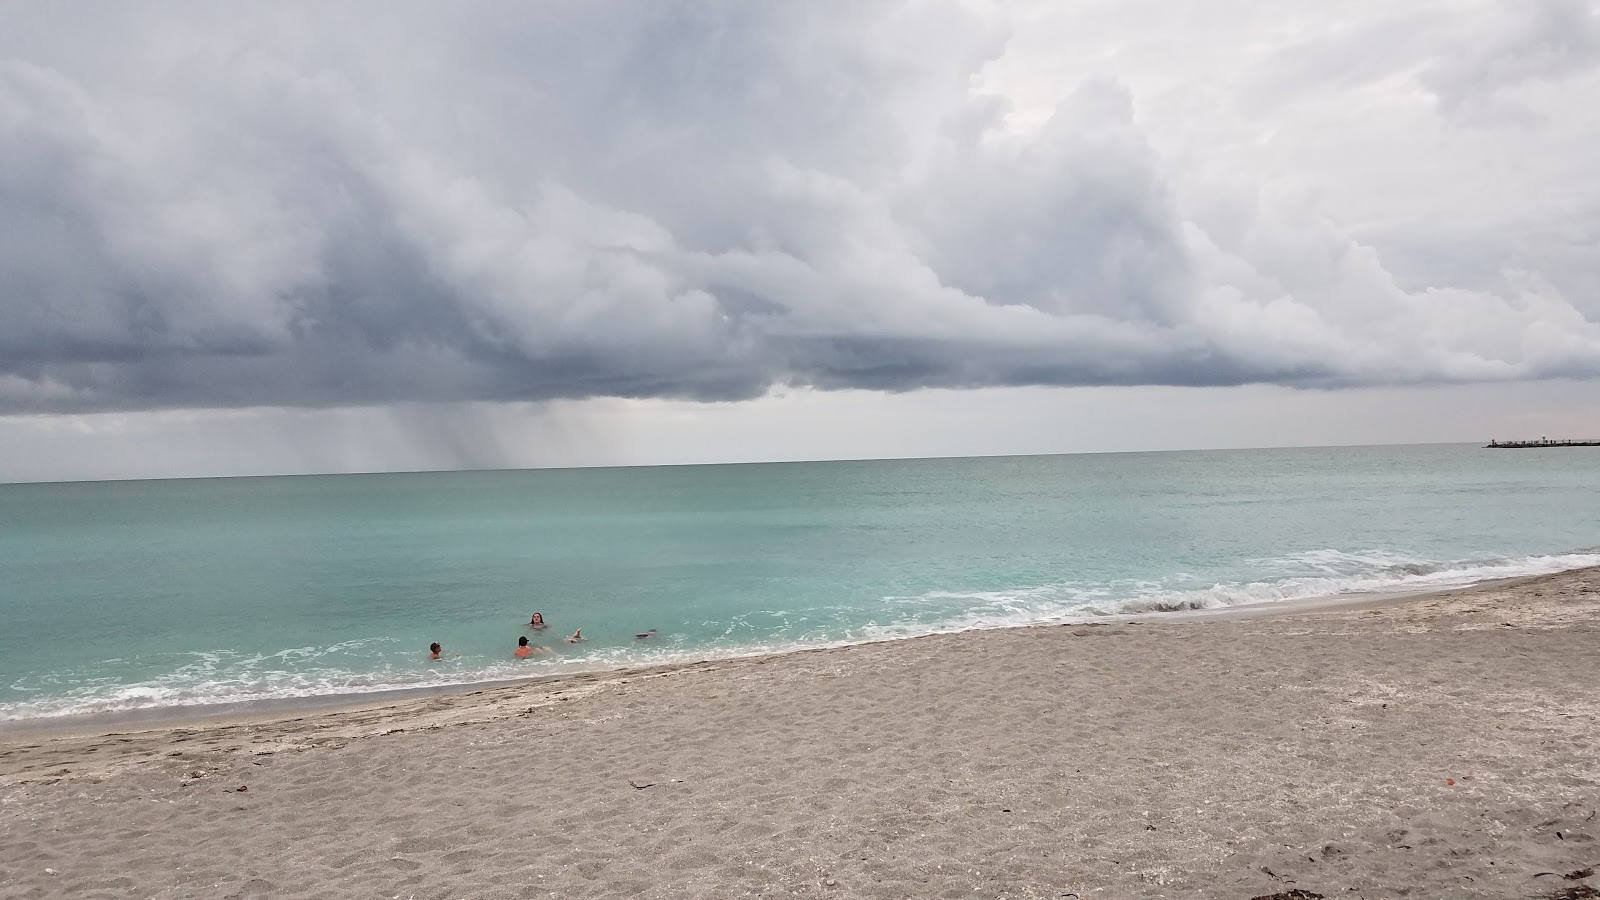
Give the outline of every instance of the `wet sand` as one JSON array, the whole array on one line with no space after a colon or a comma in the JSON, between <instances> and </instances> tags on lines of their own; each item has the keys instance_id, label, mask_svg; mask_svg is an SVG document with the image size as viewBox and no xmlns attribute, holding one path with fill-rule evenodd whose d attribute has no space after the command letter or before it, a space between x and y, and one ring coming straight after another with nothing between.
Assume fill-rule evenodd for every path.
<instances>
[{"instance_id":1,"label":"wet sand","mask_svg":"<svg viewBox=\"0 0 1600 900\"><path fill-rule=\"evenodd\" d=\"M1599 897L1600 818L1600 569L1363 606L1301 609L1265 617L1140 617L1128 622L977 632L759 658L586 676L323 710L278 711L104 733L0 735L0 897L51 897L1259 897Z\"/></svg>"}]
</instances>

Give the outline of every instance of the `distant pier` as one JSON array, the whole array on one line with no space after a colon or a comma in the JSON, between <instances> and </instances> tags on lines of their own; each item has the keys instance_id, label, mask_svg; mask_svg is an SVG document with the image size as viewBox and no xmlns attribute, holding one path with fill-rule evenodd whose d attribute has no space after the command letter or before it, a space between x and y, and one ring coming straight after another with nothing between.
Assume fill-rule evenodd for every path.
<instances>
[{"instance_id":1,"label":"distant pier","mask_svg":"<svg viewBox=\"0 0 1600 900\"><path fill-rule=\"evenodd\" d=\"M1569 439L1553 440L1546 438L1536 440L1514 441L1504 441L1492 440L1484 447L1492 449L1519 449L1565 447L1600 447L1600 440L1573 440Z\"/></svg>"}]
</instances>

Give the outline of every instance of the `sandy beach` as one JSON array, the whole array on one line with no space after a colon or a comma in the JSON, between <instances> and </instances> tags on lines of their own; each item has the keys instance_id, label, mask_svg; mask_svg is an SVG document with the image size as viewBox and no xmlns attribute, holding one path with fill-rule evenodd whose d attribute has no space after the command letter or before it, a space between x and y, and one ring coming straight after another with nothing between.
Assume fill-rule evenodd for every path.
<instances>
[{"instance_id":1,"label":"sandy beach","mask_svg":"<svg viewBox=\"0 0 1600 900\"><path fill-rule=\"evenodd\" d=\"M779 656L588 676L327 711L304 711L104 733L0 734L0 894L8 898L913 897L1572 898L1599 897L1600 765L1600 569L1362 606L1218 620L1147 616L1130 622L973 632Z\"/></svg>"}]
</instances>

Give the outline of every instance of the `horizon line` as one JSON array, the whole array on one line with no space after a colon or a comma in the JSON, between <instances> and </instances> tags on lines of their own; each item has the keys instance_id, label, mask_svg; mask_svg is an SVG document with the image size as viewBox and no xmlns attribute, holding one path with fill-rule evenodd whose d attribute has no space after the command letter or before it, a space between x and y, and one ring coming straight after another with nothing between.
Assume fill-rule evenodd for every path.
<instances>
[{"instance_id":1,"label":"horizon line","mask_svg":"<svg viewBox=\"0 0 1600 900\"><path fill-rule=\"evenodd\" d=\"M0 487L15 485L44 485L242 479L347 477L364 476L553 471L576 471L598 469L642 469L729 466L788 465L854 462L877 462L1033 458L1043 457L1286 450L1345 449L1386 447L1465 445L1489 446L1475 441L1384 442L1386 443L1281 445L1241 447L1198 447L1020 453L987 453L919 456L873 456L796 459L758 459L725 461L514 466L310 472L281 472L172 476L134 476L114 478L78 478L23 480L0 480Z\"/></svg>"}]
</instances>

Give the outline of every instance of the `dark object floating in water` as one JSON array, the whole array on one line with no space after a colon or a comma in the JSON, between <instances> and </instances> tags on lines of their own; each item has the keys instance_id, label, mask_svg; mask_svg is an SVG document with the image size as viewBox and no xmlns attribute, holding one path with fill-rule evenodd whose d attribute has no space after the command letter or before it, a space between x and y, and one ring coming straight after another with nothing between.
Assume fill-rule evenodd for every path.
<instances>
[{"instance_id":1,"label":"dark object floating in water","mask_svg":"<svg viewBox=\"0 0 1600 900\"><path fill-rule=\"evenodd\" d=\"M1520 449L1562 447L1600 447L1600 440L1574 440L1570 439L1556 440L1542 438L1538 440L1516 441L1505 441L1491 440L1484 448L1489 449Z\"/></svg>"}]
</instances>

